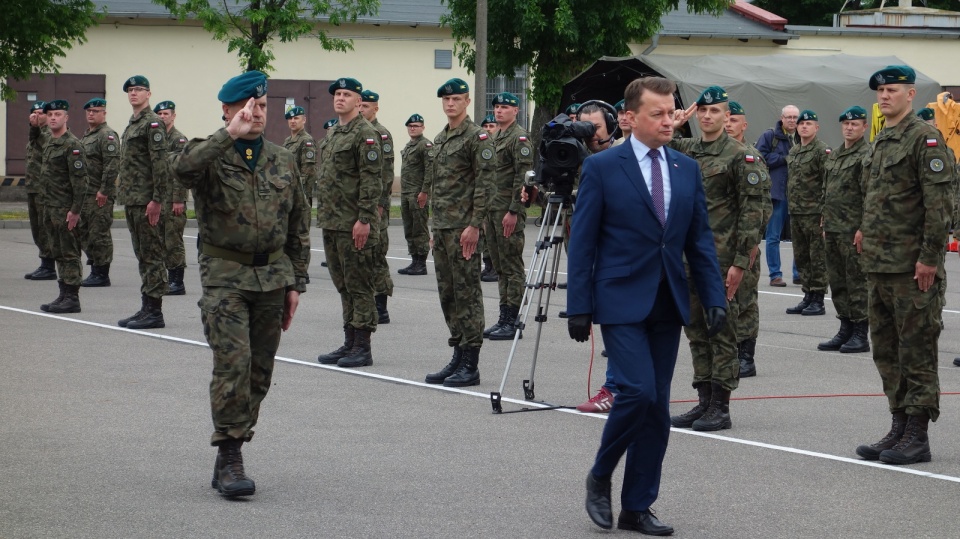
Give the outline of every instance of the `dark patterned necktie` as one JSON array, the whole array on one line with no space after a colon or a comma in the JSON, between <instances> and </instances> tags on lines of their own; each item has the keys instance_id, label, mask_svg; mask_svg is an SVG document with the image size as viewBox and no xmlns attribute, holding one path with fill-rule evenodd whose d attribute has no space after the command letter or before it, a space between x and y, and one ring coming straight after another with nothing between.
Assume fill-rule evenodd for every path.
<instances>
[{"instance_id":1,"label":"dark patterned necktie","mask_svg":"<svg viewBox=\"0 0 960 539\"><path fill-rule=\"evenodd\" d=\"M651 182L652 186L651 193L656 213L661 226L665 226L665 208L663 186L663 179L661 167L659 163L660 154L658 149L652 149L648 154L651 159Z\"/></svg>"}]
</instances>

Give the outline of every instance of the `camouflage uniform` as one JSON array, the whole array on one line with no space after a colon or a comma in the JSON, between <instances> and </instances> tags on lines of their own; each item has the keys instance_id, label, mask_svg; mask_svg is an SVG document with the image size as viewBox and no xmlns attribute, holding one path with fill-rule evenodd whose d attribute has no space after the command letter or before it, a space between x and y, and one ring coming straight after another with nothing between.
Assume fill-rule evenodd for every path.
<instances>
[{"instance_id":1,"label":"camouflage uniform","mask_svg":"<svg viewBox=\"0 0 960 539\"><path fill-rule=\"evenodd\" d=\"M113 257L113 243L111 231L116 191L116 182L120 158L120 138L114 130L105 123L87 130L80 142L83 146L88 179L88 183L83 203L82 212L83 217L79 223L77 232L83 249L86 253L90 264L97 267L111 265ZM107 201L102 207L97 204L96 197L98 192L107 197Z\"/></svg>"},{"instance_id":2,"label":"camouflage uniform","mask_svg":"<svg viewBox=\"0 0 960 539\"><path fill-rule=\"evenodd\" d=\"M935 421L939 414L938 347L940 331L939 318L942 306L939 297L944 271L939 259L946 239L952 204L952 170L945 144L938 130L910 114L895 126L888 126L877 135L872 149L863 162L864 199L863 220L859 227L863 234L862 267L867 269L870 330L874 361L881 377L891 412L905 412L911 416L926 416ZM937 268L934 283L926 292L920 292L914 279L917 262Z\"/></svg>"},{"instance_id":3,"label":"camouflage uniform","mask_svg":"<svg viewBox=\"0 0 960 539\"><path fill-rule=\"evenodd\" d=\"M45 125L41 127L31 127L26 152L26 172L25 181L28 199L28 213L31 229L32 237L42 259L53 259L50 233L45 224L45 211L43 207L43 185L41 175L42 160L44 147L50 139L50 129Z\"/></svg>"},{"instance_id":4,"label":"camouflage uniform","mask_svg":"<svg viewBox=\"0 0 960 539\"><path fill-rule=\"evenodd\" d=\"M820 224L822 213L824 190L823 182L824 164L830 152L826 144L817 138L808 144L799 144L792 147L786 158L788 170L788 209L790 216L795 261L802 280L802 289L805 294L825 294L827 287L827 274L824 243Z\"/></svg>"},{"instance_id":5,"label":"camouflage uniform","mask_svg":"<svg viewBox=\"0 0 960 539\"><path fill-rule=\"evenodd\" d=\"M752 268L745 270L735 298L740 314L736 320L737 339L742 343L749 339L756 339L758 335L760 318L758 299L758 289L762 265L759 247ZM772 183L768 170L762 156L753 144L745 141L744 145L747 149L748 155L752 155L762 168L765 174L761 174L761 185L766 193L762 196L763 208L763 216L761 224L761 237L772 214L772 201L769 193Z\"/></svg>"},{"instance_id":6,"label":"camouflage uniform","mask_svg":"<svg viewBox=\"0 0 960 539\"><path fill-rule=\"evenodd\" d=\"M769 178L762 161L723 131L717 140L705 143L700 139L674 139L669 145L697 160L701 168L709 218L714 235L722 278L725 282L728 269L733 265L746 270L751 250L761 242L764 200L769 198ZM694 366L694 388L705 382L718 384L729 392L738 388L739 374L737 323L729 323L714 337L708 339L705 313L691 277L689 288L691 300L690 324L683 329L689 340ZM739 316L739 306L735 297L727 306L727 320L736 321Z\"/></svg>"},{"instance_id":7,"label":"camouflage uniform","mask_svg":"<svg viewBox=\"0 0 960 539\"><path fill-rule=\"evenodd\" d=\"M187 190L177 179L175 174L171 172L170 181L163 204L161 219L163 226L164 250L164 265L169 270L186 267L185 249L183 235L187 220L186 209L179 215L173 214L173 203L185 203L187 199ZM188 142L185 136L174 127L166 133L167 141L167 151L171 154L179 154Z\"/></svg>"},{"instance_id":8,"label":"camouflage uniform","mask_svg":"<svg viewBox=\"0 0 960 539\"><path fill-rule=\"evenodd\" d=\"M382 192L378 204L382 209L379 224L379 240L375 254L375 272L374 287L376 295L383 295L392 296L394 286L386 257L389 247L388 231L393 183L394 183L394 153L392 134L375 119L372 125L379 133L382 153Z\"/></svg>"},{"instance_id":9,"label":"camouflage uniform","mask_svg":"<svg viewBox=\"0 0 960 539\"><path fill-rule=\"evenodd\" d=\"M403 221L404 233L408 246L408 253L412 256L426 256L429 252L428 207L421 208L417 201L417 196L423 189L427 153L434 145L425 137L421 136L410 140L402 151L401 180L401 213Z\"/></svg>"},{"instance_id":10,"label":"camouflage uniform","mask_svg":"<svg viewBox=\"0 0 960 539\"><path fill-rule=\"evenodd\" d=\"M205 336L215 358L210 392L214 431L211 440L213 446L230 439L251 440L258 417L260 405L270 386L276 351L280 340L285 295L287 291L304 292L310 254L309 231L309 207L300 184L294 156L285 149L264 140L255 168L251 170L240 155L226 129L220 129L208 139L192 139L173 160L175 174L183 185L193 190L197 210L199 233L203 240L199 262L203 294L199 302Z\"/></svg>"},{"instance_id":11,"label":"camouflage uniform","mask_svg":"<svg viewBox=\"0 0 960 539\"><path fill-rule=\"evenodd\" d=\"M307 195L311 206L313 194L316 189L318 177L318 160L316 143L313 137L304 129L298 133L287 137L283 143L283 147L290 151L295 155L300 173L300 180L302 188Z\"/></svg>"},{"instance_id":12,"label":"camouflage uniform","mask_svg":"<svg viewBox=\"0 0 960 539\"><path fill-rule=\"evenodd\" d=\"M56 262L58 279L68 286L80 286L81 282L80 242L76 228L69 230L65 219L69 211L82 216L83 197L88 185L82 144L73 134L68 131L58 138L51 137L44 148L40 175L43 188L46 225L49 229L51 241L51 250Z\"/></svg>"},{"instance_id":13,"label":"camouflage uniform","mask_svg":"<svg viewBox=\"0 0 960 539\"><path fill-rule=\"evenodd\" d=\"M142 280L141 294L159 300L167 291L167 276L164 265L164 248L162 220L155 226L150 225L145 213L147 204L152 201L162 204L172 180L170 168L166 160L167 149L165 127L162 121L148 106L138 114L131 117L122 139L122 155L119 172L118 201L125 206L126 219L134 251L139 263L139 272Z\"/></svg>"},{"instance_id":14,"label":"camouflage uniform","mask_svg":"<svg viewBox=\"0 0 960 539\"><path fill-rule=\"evenodd\" d=\"M375 256L379 238L379 217L377 209L383 190L379 134L361 115L346 124L333 127L324 140L323 163L318 187L317 210L317 226L323 230L324 249L331 278L341 298L344 325L372 332L376 331L378 318L374 298ZM352 235L353 227L358 220L370 224L370 234L363 249L356 249Z\"/></svg>"},{"instance_id":15,"label":"camouflage uniform","mask_svg":"<svg viewBox=\"0 0 960 539\"><path fill-rule=\"evenodd\" d=\"M826 262L833 303L839 319L845 318L855 323L868 320L866 275L861 268L861 257L853 244L854 236L860 225L863 211L862 160L869 152L869 146L863 138L849 148L843 147L831 152L824 165L824 202L822 210Z\"/></svg>"}]
</instances>

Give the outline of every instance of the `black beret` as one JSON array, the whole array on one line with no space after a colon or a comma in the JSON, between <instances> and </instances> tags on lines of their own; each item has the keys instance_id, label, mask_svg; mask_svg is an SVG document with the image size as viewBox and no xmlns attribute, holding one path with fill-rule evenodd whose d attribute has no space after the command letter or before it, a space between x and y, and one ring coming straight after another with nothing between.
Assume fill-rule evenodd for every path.
<instances>
[{"instance_id":1,"label":"black beret","mask_svg":"<svg viewBox=\"0 0 960 539\"><path fill-rule=\"evenodd\" d=\"M234 103L252 98L260 98L267 94L268 84L266 74L256 70L251 70L230 79L223 85L217 96L218 100L226 104Z\"/></svg>"},{"instance_id":2,"label":"black beret","mask_svg":"<svg viewBox=\"0 0 960 539\"><path fill-rule=\"evenodd\" d=\"M916 74L914 70L908 66L902 65L892 65L880 70L873 74L869 81L869 86L871 90L876 90L880 85L893 84L914 84L916 80Z\"/></svg>"},{"instance_id":3,"label":"black beret","mask_svg":"<svg viewBox=\"0 0 960 539\"><path fill-rule=\"evenodd\" d=\"M442 97L452 95L465 94L469 93L469 85L463 80L458 78L454 78L449 80L439 87L437 93L437 97Z\"/></svg>"},{"instance_id":4,"label":"black beret","mask_svg":"<svg viewBox=\"0 0 960 539\"><path fill-rule=\"evenodd\" d=\"M59 99L46 102L43 107L43 112L46 112L54 110L58 110L69 111L69 103L65 100Z\"/></svg>"},{"instance_id":5,"label":"black beret","mask_svg":"<svg viewBox=\"0 0 960 539\"><path fill-rule=\"evenodd\" d=\"M154 113L157 113L163 110L169 110L176 111L176 106L174 102L167 100L168 101L163 101L157 104L154 108Z\"/></svg>"},{"instance_id":6,"label":"black beret","mask_svg":"<svg viewBox=\"0 0 960 539\"><path fill-rule=\"evenodd\" d=\"M94 107L106 107L108 102L103 98L93 98L88 101L83 107L84 110Z\"/></svg>"},{"instance_id":7,"label":"black beret","mask_svg":"<svg viewBox=\"0 0 960 539\"><path fill-rule=\"evenodd\" d=\"M149 91L150 87L150 84L147 78L141 75L136 75L126 80L123 86L123 90L125 94L130 87L137 86L147 88Z\"/></svg>"},{"instance_id":8,"label":"black beret","mask_svg":"<svg viewBox=\"0 0 960 539\"><path fill-rule=\"evenodd\" d=\"M363 89L362 85L357 79L347 77L349 78L340 78L335 81L329 86L328 91L332 96L339 89L349 90L362 95Z\"/></svg>"},{"instance_id":9,"label":"black beret","mask_svg":"<svg viewBox=\"0 0 960 539\"><path fill-rule=\"evenodd\" d=\"M286 111L284 115L285 119L291 119L297 116L305 115L305 109L300 106L295 106Z\"/></svg>"},{"instance_id":10,"label":"black beret","mask_svg":"<svg viewBox=\"0 0 960 539\"><path fill-rule=\"evenodd\" d=\"M412 114L405 123L405 125L409 125L412 123L425 123L424 118L419 114Z\"/></svg>"}]
</instances>

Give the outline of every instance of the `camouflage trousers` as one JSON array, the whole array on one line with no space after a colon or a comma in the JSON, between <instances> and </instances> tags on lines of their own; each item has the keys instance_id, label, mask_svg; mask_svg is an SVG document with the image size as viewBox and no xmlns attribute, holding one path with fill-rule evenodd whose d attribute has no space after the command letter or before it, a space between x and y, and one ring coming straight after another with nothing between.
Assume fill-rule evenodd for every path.
<instances>
[{"instance_id":1,"label":"camouflage trousers","mask_svg":"<svg viewBox=\"0 0 960 539\"><path fill-rule=\"evenodd\" d=\"M68 230L66 219L69 208L62 208L45 206L47 226L51 241L51 253L56 262L57 279L68 285L80 286L82 277L80 241L76 229Z\"/></svg>"},{"instance_id":2,"label":"camouflage trousers","mask_svg":"<svg viewBox=\"0 0 960 539\"><path fill-rule=\"evenodd\" d=\"M78 225L78 233L83 251L87 254L88 262L94 266L105 266L112 263L113 255L113 244L111 228L113 223L114 197L109 197L106 203L101 208L97 203L95 194L87 194L84 198L81 214L81 219Z\"/></svg>"},{"instance_id":3,"label":"camouflage trousers","mask_svg":"<svg viewBox=\"0 0 960 539\"><path fill-rule=\"evenodd\" d=\"M376 332L378 317L374 297L374 263L376 244L367 244L361 251L355 248L351 232L322 229L323 243L329 272L334 285L340 296L342 305L343 325Z\"/></svg>"},{"instance_id":4,"label":"camouflage trousers","mask_svg":"<svg viewBox=\"0 0 960 539\"><path fill-rule=\"evenodd\" d=\"M729 321L719 333L711 338L707 337L707 326L704 308L701 303L688 268L687 272L690 297L690 323L683 329L689 341L693 362L694 372L693 387L704 382L716 382L726 389L732 391L737 389L739 381L739 363L737 351L738 339L736 322L740 316L736 297L727 304L727 320ZM722 277L725 281L728 267L720 269Z\"/></svg>"},{"instance_id":5,"label":"camouflage trousers","mask_svg":"<svg viewBox=\"0 0 960 539\"><path fill-rule=\"evenodd\" d=\"M163 223L164 251L164 264L167 270L186 267L185 250L183 235L187 219L185 210L181 215L174 215L172 208L172 203L164 205L161 217Z\"/></svg>"},{"instance_id":6,"label":"camouflage trousers","mask_svg":"<svg viewBox=\"0 0 960 539\"><path fill-rule=\"evenodd\" d=\"M939 289L942 283L938 278L925 293L918 289L913 273L893 274L869 273L867 282L870 330L873 358L881 379L891 412L905 411L909 415L927 415L935 422L939 415L938 341L941 332L939 321L942 308Z\"/></svg>"},{"instance_id":7,"label":"camouflage trousers","mask_svg":"<svg viewBox=\"0 0 960 539\"><path fill-rule=\"evenodd\" d=\"M213 368L210 386L210 401L214 431L211 437L212 446L231 438L249 441L254 435L253 427L257 424L260 406L270 387L276 352L280 342L285 290L281 289L265 292L248 291L225 287L204 287L199 304L205 337L213 354Z\"/></svg>"},{"instance_id":8,"label":"camouflage trousers","mask_svg":"<svg viewBox=\"0 0 960 539\"><path fill-rule=\"evenodd\" d=\"M469 261L463 257L460 241L462 229L434 229L433 234L433 255L440 302L445 321L450 332L449 345L464 348L480 348L483 342L484 318L483 300L480 277L480 257L475 254Z\"/></svg>"},{"instance_id":9,"label":"camouflage trousers","mask_svg":"<svg viewBox=\"0 0 960 539\"><path fill-rule=\"evenodd\" d=\"M138 268L141 279L141 294L154 298L160 298L168 292L167 275L164 265L164 251L162 217L156 226L151 226L146 215L146 206L135 206L127 205L125 208L126 220L130 233L134 252L138 261Z\"/></svg>"},{"instance_id":10,"label":"camouflage trousers","mask_svg":"<svg viewBox=\"0 0 960 539\"><path fill-rule=\"evenodd\" d=\"M51 240L49 228L46 224L47 222L46 213L44 208L40 201L41 199L39 193L28 193L28 214L33 240L39 251L40 258L53 258L51 247Z\"/></svg>"},{"instance_id":11,"label":"camouflage trousers","mask_svg":"<svg viewBox=\"0 0 960 539\"><path fill-rule=\"evenodd\" d=\"M792 240L794 252L794 259L803 282L802 289L804 293L827 293L827 276L826 261L823 236L820 224L821 214L803 214L801 215L790 215Z\"/></svg>"},{"instance_id":12,"label":"camouflage trousers","mask_svg":"<svg viewBox=\"0 0 960 539\"><path fill-rule=\"evenodd\" d=\"M739 315L736 320L736 331L739 343L749 339L756 339L759 331L760 316L758 302L758 286L761 273L761 259L759 249L752 268L744 271L742 280L736 294L736 302L739 307Z\"/></svg>"},{"instance_id":13,"label":"camouflage trousers","mask_svg":"<svg viewBox=\"0 0 960 539\"><path fill-rule=\"evenodd\" d=\"M387 257L389 246L389 237L388 233L389 221L389 208L385 208L380 220L378 230L374 230L375 226L371 224L371 234L378 233L378 240L377 244L373 246L374 258L374 279L373 284L375 295L383 295L392 296L394 285L390 272Z\"/></svg>"},{"instance_id":14,"label":"camouflage trousers","mask_svg":"<svg viewBox=\"0 0 960 539\"><path fill-rule=\"evenodd\" d=\"M867 303L867 287L866 276L861 267L860 256L853 244L854 233L842 233L826 232L825 246L829 283L833 304L836 310L838 318L846 318L854 322L859 322L868 320Z\"/></svg>"},{"instance_id":15,"label":"camouflage trousers","mask_svg":"<svg viewBox=\"0 0 960 539\"><path fill-rule=\"evenodd\" d=\"M429 206L421 208L417 202L417 193L401 196L401 213L405 237L410 255L426 256L429 252L429 233L428 226Z\"/></svg>"},{"instance_id":16,"label":"camouflage trousers","mask_svg":"<svg viewBox=\"0 0 960 539\"><path fill-rule=\"evenodd\" d=\"M499 276L498 286L499 296L499 304L520 308L525 286L525 278L523 254L525 239L524 232L526 216L524 212L518 212L516 228L509 238L504 237L502 219L506 211L490 211L486 220L486 229L491 233L485 237L493 266Z\"/></svg>"}]
</instances>

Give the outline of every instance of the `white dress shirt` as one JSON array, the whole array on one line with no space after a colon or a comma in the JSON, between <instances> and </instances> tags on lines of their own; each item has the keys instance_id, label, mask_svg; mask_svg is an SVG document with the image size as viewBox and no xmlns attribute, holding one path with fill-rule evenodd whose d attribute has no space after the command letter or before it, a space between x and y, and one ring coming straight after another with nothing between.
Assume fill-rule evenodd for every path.
<instances>
[{"instance_id":1,"label":"white dress shirt","mask_svg":"<svg viewBox=\"0 0 960 539\"><path fill-rule=\"evenodd\" d=\"M633 149L639 165L644 181L649 193L652 198L652 160L649 155L650 148L641 142L636 137L630 136L630 143ZM659 162L663 180L664 210L665 219L669 217L669 211L671 196L671 188L670 173L665 151L662 146L657 150L660 155Z\"/></svg>"}]
</instances>

